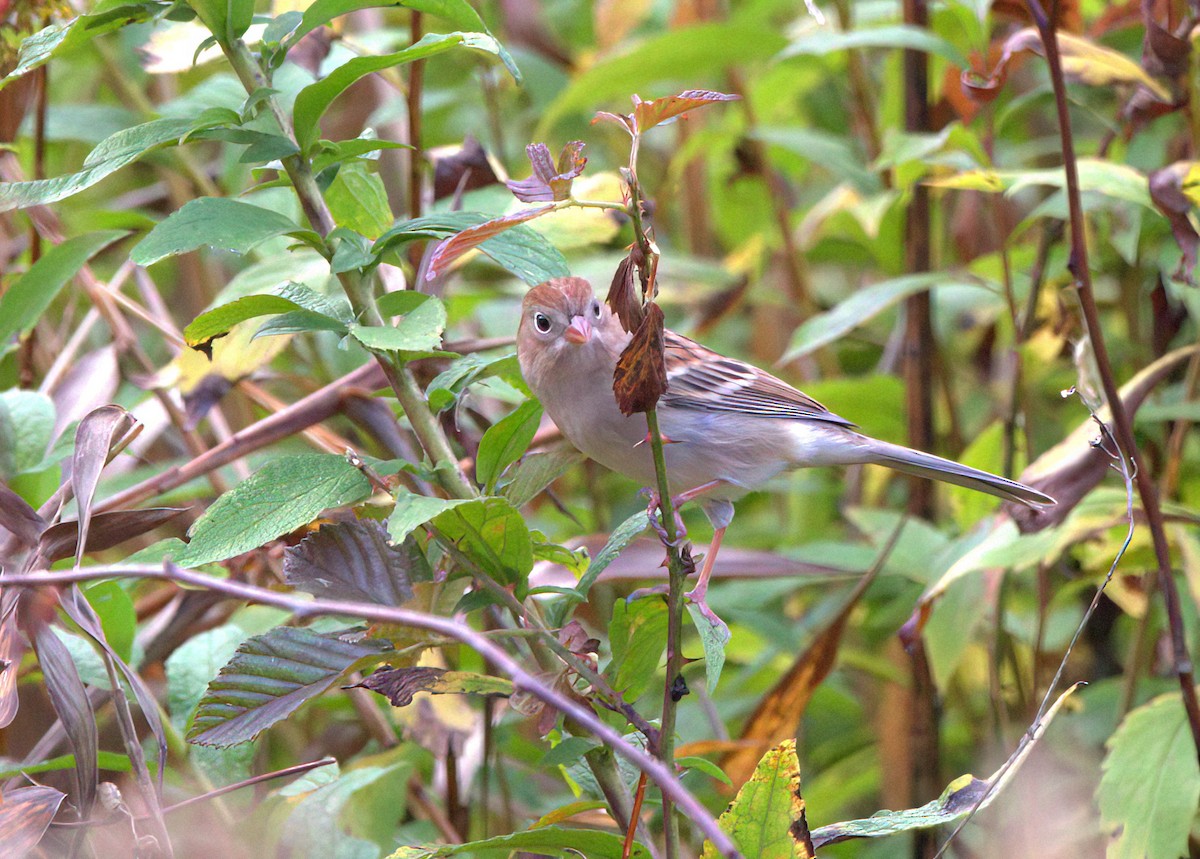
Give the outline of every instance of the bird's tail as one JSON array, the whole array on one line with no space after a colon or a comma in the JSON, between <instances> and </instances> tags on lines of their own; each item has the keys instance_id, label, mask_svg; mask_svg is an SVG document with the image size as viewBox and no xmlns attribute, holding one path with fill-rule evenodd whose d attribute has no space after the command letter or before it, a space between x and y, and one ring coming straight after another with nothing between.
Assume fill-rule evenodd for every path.
<instances>
[{"instance_id":1,"label":"bird's tail","mask_svg":"<svg viewBox=\"0 0 1200 859\"><path fill-rule=\"evenodd\" d=\"M1055 499L1024 484L930 454L873 439L870 448L870 461L909 474L957 485L1036 508L1055 505Z\"/></svg>"}]
</instances>

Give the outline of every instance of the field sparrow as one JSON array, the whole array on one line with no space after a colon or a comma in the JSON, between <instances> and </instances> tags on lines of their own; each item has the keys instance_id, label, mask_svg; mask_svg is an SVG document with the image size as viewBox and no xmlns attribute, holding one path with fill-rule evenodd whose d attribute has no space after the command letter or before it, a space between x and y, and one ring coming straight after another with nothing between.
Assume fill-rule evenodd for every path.
<instances>
[{"instance_id":1,"label":"field sparrow","mask_svg":"<svg viewBox=\"0 0 1200 859\"><path fill-rule=\"evenodd\" d=\"M702 605L720 541L733 515L732 501L788 468L871 463L965 487L1034 507L1055 504L1054 499L1023 484L929 454L865 436L812 398L756 367L718 354L667 329L664 340L668 389L656 405L669 481L674 490L683 490L677 501L698 500L716 531L690 599ZM645 419L640 413L628 417L619 410L612 388L616 362L631 336L582 277L553 278L531 289L525 296L517 340L519 362L525 380L563 434L584 454L611 469L651 487L657 484Z\"/></svg>"}]
</instances>

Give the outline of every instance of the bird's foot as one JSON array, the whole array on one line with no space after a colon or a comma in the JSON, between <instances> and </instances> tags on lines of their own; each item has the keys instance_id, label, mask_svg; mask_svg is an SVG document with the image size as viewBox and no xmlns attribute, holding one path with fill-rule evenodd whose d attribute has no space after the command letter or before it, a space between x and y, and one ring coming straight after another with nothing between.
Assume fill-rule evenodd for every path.
<instances>
[{"instance_id":1,"label":"bird's foot","mask_svg":"<svg viewBox=\"0 0 1200 859\"><path fill-rule=\"evenodd\" d=\"M647 514L650 525L658 535L661 541L665 546L678 548L682 546L687 536L687 532L680 514L678 504L672 504L675 527L675 535L674 540L669 536L665 527L660 520L659 511L661 504L661 497L655 489L646 490L649 500L647 508Z\"/></svg>"}]
</instances>

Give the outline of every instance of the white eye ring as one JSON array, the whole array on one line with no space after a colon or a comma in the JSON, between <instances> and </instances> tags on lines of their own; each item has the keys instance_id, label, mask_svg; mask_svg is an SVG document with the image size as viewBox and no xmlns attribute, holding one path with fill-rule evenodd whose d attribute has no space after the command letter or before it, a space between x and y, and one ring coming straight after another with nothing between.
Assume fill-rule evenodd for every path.
<instances>
[{"instance_id":1,"label":"white eye ring","mask_svg":"<svg viewBox=\"0 0 1200 859\"><path fill-rule=\"evenodd\" d=\"M536 312L534 315L534 324L536 329L541 333L547 333L551 330L552 326L551 320L544 314L540 312Z\"/></svg>"}]
</instances>

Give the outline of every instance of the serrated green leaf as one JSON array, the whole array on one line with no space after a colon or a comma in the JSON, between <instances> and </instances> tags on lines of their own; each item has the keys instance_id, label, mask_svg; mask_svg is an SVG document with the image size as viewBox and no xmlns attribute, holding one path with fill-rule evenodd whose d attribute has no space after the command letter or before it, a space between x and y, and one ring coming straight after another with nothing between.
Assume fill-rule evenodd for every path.
<instances>
[{"instance_id":1,"label":"serrated green leaf","mask_svg":"<svg viewBox=\"0 0 1200 859\"><path fill-rule=\"evenodd\" d=\"M296 303L277 295L254 295L241 298L202 314L192 321L184 330L185 341L193 349L208 343L215 338L226 334L233 326L245 321L267 315L280 314L302 310Z\"/></svg>"},{"instance_id":2,"label":"serrated green leaf","mask_svg":"<svg viewBox=\"0 0 1200 859\"><path fill-rule=\"evenodd\" d=\"M689 603L687 609L701 640L704 655L707 691L710 696L714 693L725 662L725 649L732 637L729 627L717 617L706 615L699 606Z\"/></svg>"},{"instance_id":3,"label":"serrated green leaf","mask_svg":"<svg viewBox=\"0 0 1200 859\"><path fill-rule=\"evenodd\" d=\"M329 453L282 457L272 461L219 497L191 528L189 546L176 560L182 566L196 566L226 559L258 547L311 521L324 510L358 502L370 496L372 490L368 479L344 457Z\"/></svg>"},{"instance_id":4,"label":"serrated green leaf","mask_svg":"<svg viewBox=\"0 0 1200 859\"><path fill-rule=\"evenodd\" d=\"M116 133L98 144L85 160L83 169L79 172L47 179L0 184L0 212L55 202L71 196L93 185L152 150L170 143L174 143L194 128L194 120L168 118L154 120Z\"/></svg>"},{"instance_id":5,"label":"serrated green leaf","mask_svg":"<svg viewBox=\"0 0 1200 859\"><path fill-rule=\"evenodd\" d=\"M1103 774L1096 794L1103 826L1113 840L1109 842L1108 856L1135 856L1147 859L1175 859L1188 853L1188 842L1200 797L1200 773L1184 706L1177 691L1159 697L1129 713L1106 743L1107 753L1103 763Z\"/></svg>"},{"instance_id":6,"label":"serrated green leaf","mask_svg":"<svg viewBox=\"0 0 1200 859\"><path fill-rule=\"evenodd\" d=\"M264 730L294 712L300 705L322 693L352 668L361 667L391 648L390 642L374 639L351 642L302 628L279 627L264 634L247 639L238 647L235 655L208 686L187 737L189 742L203 745L225 747L252 740Z\"/></svg>"},{"instance_id":7,"label":"serrated green leaf","mask_svg":"<svg viewBox=\"0 0 1200 859\"><path fill-rule=\"evenodd\" d=\"M661 598L649 597L632 601L616 601L609 627L609 641L613 657L605 671L606 675L612 677L612 687L628 701L635 701L644 693L655 676L665 647L668 621L667 607Z\"/></svg>"},{"instance_id":8,"label":"serrated green leaf","mask_svg":"<svg viewBox=\"0 0 1200 859\"><path fill-rule=\"evenodd\" d=\"M325 194L325 198L336 223L373 240L391 228L394 219L388 202L387 192L379 175L369 170L364 163L342 164Z\"/></svg>"},{"instance_id":9,"label":"serrated green leaf","mask_svg":"<svg viewBox=\"0 0 1200 859\"><path fill-rule=\"evenodd\" d=\"M369 350L394 353L404 360L448 354L438 349L446 323L445 305L434 296L423 296L424 300L404 315L400 322L393 326L369 326L354 324L349 325L349 334Z\"/></svg>"},{"instance_id":10,"label":"serrated green leaf","mask_svg":"<svg viewBox=\"0 0 1200 859\"><path fill-rule=\"evenodd\" d=\"M45 395L34 391L12 390L0 392L0 481L8 482L15 475L35 468L41 464L49 447L55 422L56 413L53 401Z\"/></svg>"},{"instance_id":11,"label":"serrated green leaf","mask_svg":"<svg viewBox=\"0 0 1200 859\"><path fill-rule=\"evenodd\" d=\"M541 404L530 398L508 415L487 429L481 439L476 458L476 479L485 489L486 494L493 494L497 481L505 469L523 455L531 442L538 428L543 412Z\"/></svg>"},{"instance_id":12,"label":"serrated green leaf","mask_svg":"<svg viewBox=\"0 0 1200 859\"><path fill-rule=\"evenodd\" d=\"M571 447L563 445L550 450L534 453L524 457L510 471L504 482L501 492L514 506L520 508L531 501L574 465L582 461L583 457L578 451Z\"/></svg>"},{"instance_id":13,"label":"serrated green leaf","mask_svg":"<svg viewBox=\"0 0 1200 859\"><path fill-rule=\"evenodd\" d=\"M148 266L165 258L208 246L240 254L244 254L267 239L283 235L302 235L308 232L286 216L248 203L227 198L204 197L190 201L157 225L131 252L131 259L140 265Z\"/></svg>"},{"instance_id":14,"label":"serrated green leaf","mask_svg":"<svg viewBox=\"0 0 1200 859\"><path fill-rule=\"evenodd\" d=\"M456 544L459 550L480 567L484 573L503 584L523 586L533 564L532 537L520 513L505 499L493 497L470 500L438 514L432 521L442 536Z\"/></svg>"},{"instance_id":15,"label":"serrated green leaf","mask_svg":"<svg viewBox=\"0 0 1200 859\"><path fill-rule=\"evenodd\" d=\"M125 231L111 230L85 234L68 239L50 249L0 297L0 355L11 337L32 328L63 288L79 271L90 258L118 239L126 235ZM13 186L0 184L0 201L6 189Z\"/></svg>"},{"instance_id":16,"label":"serrated green leaf","mask_svg":"<svg viewBox=\"0 0 1200 859\"><path fill-rule=\"evenodd\" d=\"M469 503L469 499L444 499L420 495L398 490L395 506L388 519L387 526L391 540L395 543L403 541L418 527L428 522L441 513L458 505Z\"/></svg>"}]
</instances>

